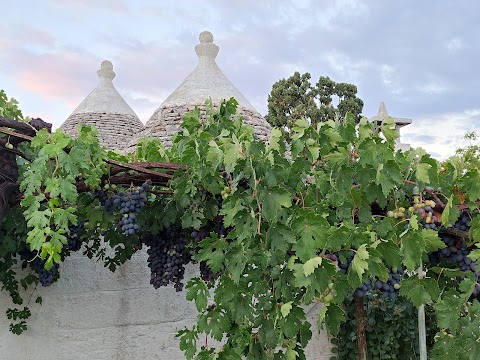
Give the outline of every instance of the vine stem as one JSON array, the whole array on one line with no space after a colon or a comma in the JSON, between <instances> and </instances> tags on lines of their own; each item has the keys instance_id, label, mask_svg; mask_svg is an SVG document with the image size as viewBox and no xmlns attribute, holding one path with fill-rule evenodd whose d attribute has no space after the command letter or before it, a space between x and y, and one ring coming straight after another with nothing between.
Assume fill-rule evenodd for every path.
<instances>
[{"instance_id":1,"label":"vine stem","mask_svg":"<svg viewBox=\"0 0 480 360\"><path fill-rule=\"evenodd\" d=\"M173 177L173 175L158 172L154 171L135 165L122 163L114 160L108 159L107 158L106 162L112 165L114 165L122 167L127 169L134 170L141 173L147 174L158 177L162 177L170 179L174 178Z\"/></svg>"},{"instance_id":2,"label":"vine stem","mask_svg":"<svg viewBox=\"0 0 480 360\"><path fill-rule=\"evenodd\" d=\"M366 325L366 320L363 297L355 297L355 308L357 324L357 343L359 360L367 360L367 347L365 331Z\"/></svg>"},{"instance_id":3,"label":"vine stem","mask_svg":"<svg viewBox=\"0 0 480 360\"><path fill-rule=\"evenodd\" d=\"M33 138L33 137L19 133L6 129L2 128L1 130L0 128L0 132L5 134L19 138L21 138L25 140L31 141Z\"/></svg>"}]
</instances>

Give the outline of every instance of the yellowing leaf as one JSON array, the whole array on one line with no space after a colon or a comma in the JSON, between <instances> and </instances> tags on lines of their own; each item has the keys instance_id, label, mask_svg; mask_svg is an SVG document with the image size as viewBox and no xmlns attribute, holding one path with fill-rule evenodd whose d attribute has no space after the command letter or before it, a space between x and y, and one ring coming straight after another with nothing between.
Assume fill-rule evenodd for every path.
<instances>
[{"instance_id":1,"label":"yellowing leaf","mask_svg":"<svg viewBox=\"0 0 480 360\"><path fill-rule=\"evenodd\" d=\"M283 317L287 317L290 312L292 308L292 301L289 301L281 306L281 310L280 308Z\"/></svg>"},{"instance_id":2,"label":"yellowing leaf","mask_svg":"<svg viewBox=\"0 0 480 360\"><path fill-rule=\"evenodd\" d=\"M364 273L368 268L368 262L365 260L368 260L370 256L366 248L367 244L362 244L358 249L352 261L351 265L351 269L358 274L360 281L362 280L362 276Z\"/></svg>"},{"instance_id":3,"label":"yellowing leaf","mask_svg":"<svg viewBox=\"0 0 480 360\"><path fill-rule=\"evenodd\" d=\"M312 274L318 266L320 266L322 262L322 258L318 256L307 261L303 266L303 272L305 276L308 276Z\"/></svg>"},{"instance_id":4,"label":"yellowing leaf","mask_svg":"<svg viewBox=\"0 0 480 360\"><path fill-rule=\"evenodd\" d=\"M427 163L419 163L417 166L416 172L416 176L418 180L423 182L428 183L430 182L430 177L429 179L428 171L431 167L431 165Z\"/></svg>"}]
</instances>

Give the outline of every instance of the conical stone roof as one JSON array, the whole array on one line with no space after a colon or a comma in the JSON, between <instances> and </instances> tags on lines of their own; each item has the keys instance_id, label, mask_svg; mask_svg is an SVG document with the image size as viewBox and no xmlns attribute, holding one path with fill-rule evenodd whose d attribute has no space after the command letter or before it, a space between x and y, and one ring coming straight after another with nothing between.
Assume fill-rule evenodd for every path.
<instances>
[{"instance_id":1,"label":"conical stone roof","mask_svg":"<svg viewBox=\"0 0 480 360\"><path fill-rule=\"evenodd\" d=\"M128 143L132 140L134 134L143 130L144 126L136 114L118 92L114 86L112 81L116 75L113 70L113 66L110 61L106 60L101 63L101 68L97 72L100 80L98 85L80 104L60 127L66 133L74 137L78 134L78 123L95 126L98 130L100 143L107 148L123 150Z\"/></svg>"},{"instance_id":2,"label":"conical stone roof","mask_svg":"<svg viewBox=\"0 0 480 360\"><path fill-rule=\"evenodd\" d=\"M210 97L214 105L218 106L223 99L235 98L238 103L237 112L243 119L244 123L252 126L255 134L262 139L266 139L272 128L254 108L245 97L222 72L214 60L219 52L219 47L213 43L213 36L211 32L205 31L199 34L200 43L194 48L199 60L198 65L176 89L160 106L153 114L145 125L145 129L136 135L125 151L133 151L139 139L143 137L152 137L160 139L167 148L171 146L171 137L177 132L184 114L198 107L204 116L206 108L205 102Z\"/></svg>"}]
</instances>

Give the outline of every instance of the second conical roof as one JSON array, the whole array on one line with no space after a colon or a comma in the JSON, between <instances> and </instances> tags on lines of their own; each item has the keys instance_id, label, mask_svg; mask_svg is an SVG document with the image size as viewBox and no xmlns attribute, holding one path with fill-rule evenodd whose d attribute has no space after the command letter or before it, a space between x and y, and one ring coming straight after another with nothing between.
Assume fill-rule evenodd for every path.
<instances>
[{"instance_id":1,"label":"second conical roof","mask_svg":"<svg viewBox=\"0 0 480 360\"><path fill-rule=\"evenodd\" d=\"M159 138L168 148L171 144L171 138L178 130L183 115L197 107L204 113L206 99L211 98L213 104L218 106L223 99L235 98L238 103L237 114L241 116L245 123L252 126L255 134L261 138L266 138L272 128L255 109L245 97L223 73L214 60L219 52L219 47L213 43L213 34L205 30L199 36L200 43L194 49L199 59L198 65L160 106L149 119L145 126L145 130L136 135L133 142L129 146L127 151L132 151L140 138L145 136Z\"/></svg>"}]
</instances>

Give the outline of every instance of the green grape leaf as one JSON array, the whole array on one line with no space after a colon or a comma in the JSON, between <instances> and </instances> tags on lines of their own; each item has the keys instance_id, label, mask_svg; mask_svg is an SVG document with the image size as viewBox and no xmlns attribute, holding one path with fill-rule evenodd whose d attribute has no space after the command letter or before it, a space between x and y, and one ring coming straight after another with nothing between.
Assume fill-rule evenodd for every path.
<instances>
[{"instance_id":1,"label":"green grape leaf","mask_svg":"<svg viewBox=\"0 0 480 360\"><path fill-rule=\"evenodd\" d=\"M382 133L388 141L392 141L400 137L398 130L396 130L396 126L394 121L392 117L388 116L383 121L381 125L381 129Z\"/></svg>"},{"instance_id":2,"label":"green grape leaf","mask_svg":"<svg viewBox=\"0 0 480 360\"><path fill-rule=\"evenodd\" d=\"M429 253L434 252L438 250L446 247L445 243L439 238L438 233L439 232L429 229L422 229L422 233L423 239L425 243L425 251Z\"/></svg>"},{"instance_id":3,"label":"green grape leaf","mask_svg":"<svg viewBox=\"0 0 480 360\"><path fill-rule=\"evenodd\" d=\"M440 293L440 289L437 283L434 279L430 278L420 278L414 275L406 279L402 279L401 285L400 294L406 297L417 307L423 304L427 304L432 301L436 301Z\"/></svg>"},{"instance_id":4,"label":"green grape leaf","mask_svg":"<svg viewBox=\"0 0 480 360\"><path fill-rule=\"evenodd\" d=\"M460 213L457 207L455 206L454 201L454 195L451 195L448 200L447 204L446 204L442 214L442 223L446 226L450 226L450 222L455 222L458 218L460 214Z\"/></svg>"},{"instance_id":5,"label":"green grape leaf","mask_svg":"<svg viewBox=\"0 0 480 360\"><path fill-rule=\"evenodd\" d=\"M410 231L402 238L401 249L403 256L403 263L407 268L409 270L415 270L419 266L422 255L425 250L425 241L423 236L421 232L417 231Z\"/></svg>"},{"instance_id":6,"label":"green grape leaf","mask_svg":"<svg viewBox=\"0 0 480 360\"><path fill-rule=\"evenodd\" d=\"M198 278L192 278L187 282L185 289L187 290L186 299L190 301L194 300L198 312L202 312L206 309L209 296L208 288L206 284L202 279Z\"/></svg>"},{"instance_id":7,"label":"green grape leaf","mask_svg":"<svg viewBox=\"0 0 480 360\"><path fill-rule=\"evenodd\" d=\"M260 201L262 210L262 216L271 221L276 221L278 213L281 208L289 208L292 204L292 195L285 189L277 186L269 189L265 187L260 190L259 197Z\"/></svg>"}]
</instances>

